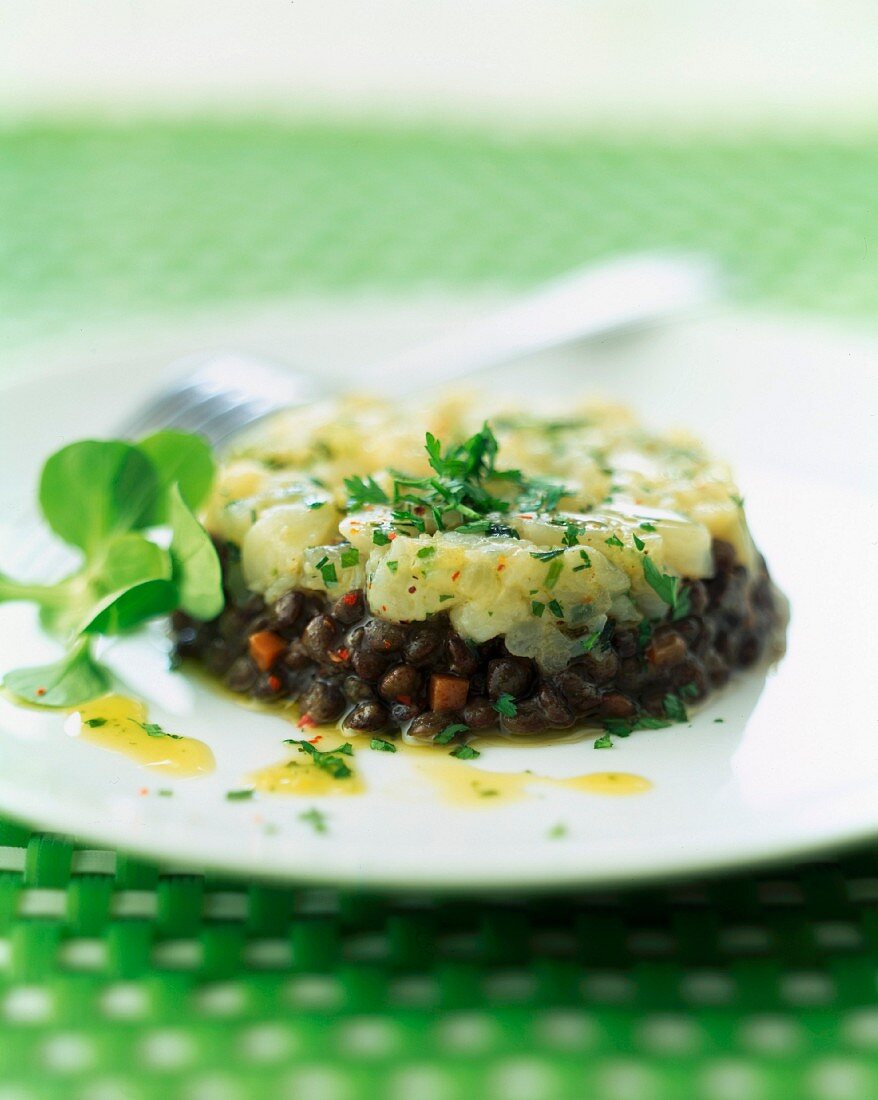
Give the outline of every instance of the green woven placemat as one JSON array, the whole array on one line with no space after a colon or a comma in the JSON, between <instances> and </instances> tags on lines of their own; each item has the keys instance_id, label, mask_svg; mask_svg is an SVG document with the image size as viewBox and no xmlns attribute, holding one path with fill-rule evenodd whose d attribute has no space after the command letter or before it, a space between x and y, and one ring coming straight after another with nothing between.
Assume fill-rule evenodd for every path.
<instances>
[{"instance_id":1,"label":"green woven placemat","mask_svg":"<svg viewBox=\"0 0 878 1100\"><path fill-rule=\"evenodd\" d=\"M657 1100L682 1097L709 1100L872 1100L878 1092L878 853L649 892L480 902L268 887L182 874L0 822L0 1100L287 1097L296 1100ZM146 313L173 313L294 294L530 282L587 259L625 248L675 244L713 251L736 273L742 299L862 316L877 315L878 142L789 141L778 138L670 143L597 139L490 139L477 135L276 125L191 123L125 126L20 127L0 134L0 347Z\"/></svg>"}]
</instances>

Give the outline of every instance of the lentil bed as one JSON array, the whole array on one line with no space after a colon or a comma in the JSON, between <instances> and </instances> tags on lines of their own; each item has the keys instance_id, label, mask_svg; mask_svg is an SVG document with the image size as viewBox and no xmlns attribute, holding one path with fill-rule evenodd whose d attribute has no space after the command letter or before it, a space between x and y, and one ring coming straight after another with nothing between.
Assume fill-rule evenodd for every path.
<instances>
[{"instance_id":1,"label":"lentil bed","mask_svg":"<svg viewBox=\"0 0 878 1100\"><path fill-rule=\"evenodd\" d=\"M640 715L663 716L667 694L681 692L694 703L726 683L735 670L753 666L775 641L782 618L777 597L763 561L752 576L737 560L729 543L713 542L714 576L706 581L686 581L690 611L683 619L657 622L647 631L608 625L600 644L554 675L544 676L532 660L509 654L501 637L476 647L454 632L445 615L424 622L394 623L367 615L363 592L352 590L331 601L314 593L291 590L270 606L243 586L236 547L220 544L227 607L216 620L203 624L177 613L172 622L177 657L197 659L232 690L262 700L298 700L302 713L319 725L338 721L353 732L406 731L411 738L430 741L455 723L477 732L499 728L507 734L531 734L616 718L635 720Z\"/></svg>"}]
</instances>

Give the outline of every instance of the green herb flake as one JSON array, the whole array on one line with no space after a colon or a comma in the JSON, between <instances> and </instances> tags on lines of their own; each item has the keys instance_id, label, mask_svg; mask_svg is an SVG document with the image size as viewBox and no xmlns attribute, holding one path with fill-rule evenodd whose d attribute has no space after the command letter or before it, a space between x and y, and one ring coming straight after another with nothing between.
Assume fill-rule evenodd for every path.
<instances>
[{"instance_id":1,"label":"green herb flake","mask_svg":"<svg viewBox=\"0 0 878 1100\"><path fill-rule=\"evenodd\" d=\"M585 550L580 550L579 554L582 564L574 567L572 571L574 572L578 572L592 567L590 558L588 554Z\"/></svg>"},{"instance_id":2,"label":"green herb flake","mask_svg":"<svg viewBox=\"0 0 878 1100\"><path fill-rule=\"evenodd\" d=\"M381 546L389 545L392 540L389 537L381 528L374 528L372 536L372 541L374 545Z\"/></svg>"},{"instance_id":3,"label":"green herb flake","mask_svg":"<svg viewBox=\"0 0 878 1100\"><path fill-rule=\"evenodd\" d=\"M590 652L601 638L601 631L595 631L585 637L579 639L577 644L580 653L585 653Z\"/></svg>"},{"instance_id":4,"label":"green herb flake","mask_svg":"<svg viewBox=\"0 0 878 1100\"><path fill-rule=\"evenodd\" d=\"M397 748L392 742L378 738L372 738L370 741L370 749L382 752L397 753Z\"/></svg>"},{"instance_id":5,"label":"green herb flake","mask_svg":"<svg viewBox=\"0 0 878 1100\"><path fill-rule=\"evenodd\" d=\"M499 714L504 717L515 717L518 713L516 704L513 696L509 693L502 693L493 704L493 709Z\"/></svg>"},{"instance_id":6,"label":"green herb flake","mask_svg":"<svg viewBox=\"0 0 878 1100\"><path fill-rule=\"evenodd\" d=\"M350 742L345 742L336 749L327 751L319 750L307 740L287 739L283 743L297 746L299 752L310 756L314 765L326 771L336 779L344 779L349 777L354 773L342 757L354 755Z\"/></svg>"},{"instance_id":7,"label":"green herb flake","mask_svg":"<svg viewBox=\"0 0 878 1100\"><path fill-rule=\"evenodd\" d=\"M550 563L546 576L544 584L546 589L551 590L557 582L564 568L564 562L560 560L555 560Z\"/></svg>"},{"instance_id":8,"label":"green herb flake","mask_svg":"<svg viewBox=\"0 0 878 1100\"><path fill-rule=\"evenodd\" d=\"M159 724L150 722L141 722L135 719L128 719L134 724L146 732L148 736L157 738L164 737L172 739L182 739L181 735L169 733L162 728Z\"/></svg>"},{"instance_id":9,"label":"green herb flake","mask_svg":"<svg viewBox=\"0 0 878 1100\"><path fill-rule=\"evenodd\" d=\"M547 605L548 609L558 618L564 618L564 612L562 604L556 599L552 599Z\"/></svg>"},{"instance_id":10,"label":"green herb flake","mask_svg":"<svg viewBox=\"0 0 878 1100\"><path fill-rule=\"evenodd\" d=\"M608 733L604 733L594 741L593 746L594 749L605 749L613 747L613 742L611 737Z\"/></svg>"},{"instance_id":11,"label":"green herb flake","mask_svg":"<svg viewBox=\"0 0 878 1100\"><path fill-rule=\"evenodd\" d=\"M317 510L325 506L326 501L320 500L316 500L309 502L307 506L309 510Z\"/></svg>"},{"instance_id":12,"label":"green herb flake","mask_svg":"<svg viewBox=\"0 0 878 1100\"><path fill-rule=\"evenodd\" d=\"M94 718L86 719L82 724L89 728L99 728L107 724L107 718L96 717Z\"/></svg>"},{"instance_id":13,"label":"green herb flake","mask_svg":"<svg viewBox=\"0 0 878 1100\"><path fill-rule=\"evenodd\" d=\"M325 814L316 807L312 807L298 815L299 820L311 826L316 834L326 834L328 831L327 818Z\"/></svg>"},{"instance_id":14,"label":"green herb flake","mask_svg":"<svg viewBox=\"0 0 878 1100\"><path fill-rule=\"evenodd\" d=\"M321 574L324 583L328 586L334 585L338 583L338 575L334 564L324 559L324 564L317 566Z\"/></svg>"},{"instance_id":15,"label":"green herb flake","mask_svg":"<svg viewBox=\"0 0 878 1100\"><path fill-rule=\"evenodd\" d=\"M579 541L579 528L573 523L567 524L563 538L563 542L565 546L570 547L577 546Z\"/></svg>"},{"instance_id":16,"label":"green herb flake","mask_svg":"<svg viewBox=\"0 0 878 1100\"><path fill-rule=\"evenodd\" d=\"M244 801L252 799L254 796L254 790L250 787L245 789L233 790L228 790L225 796L228 801Z\"/></svg>"},{"instance_id":17,"label":"green herb flake","mask_svg":"<svg viewBox=\"0 0 878 1100\"><path fill-rule=\"evenodd\" d=\"M446 602L455 598L453 594L440 594L438 598L440 603Z\"/></svg>"},{"instance_id":18,"label":"green herb flake","mask_svg":"<svg viewBox=\"0 0 878 1100\"><path fill-rule=\"evenodd\" d=\"M744 509L744 499L742 496L735 494L730 494L730 498L733 503L740 509Z\"/></svg>"},{"instance_id":19,"label":"green herb flake","mask_svg":"<svg viewBox=\"0 0 878 1100\"><path fill-rule=\"evenodd\" d=\"M360 561L360 551L354 547L347 547L341 551L340 558L340 563L343 568L352 568L358 565Z\"/></svg>"},{"instance_id":20,"label":"green herb flake","mask_svg":"<svg viewBox=\"0 0 878 1100\"><path fill-rule=\"evenodd\" d=\"M385 504L390 502L386 493L371 476L365 479L355 476L344 480L345 487L348 493L348 510L358 509L367 504Z\"/></svg>"},{"instance_id":21,"label":"green herb flake","mask_svg":"<svg viewBox=\"0 0 878 1100\"><path fill-rule=\"evenodd\" d=\"M624 543L615 533L605 540L606 545L620 548L624 547Z\"/></svg>"},{"instance_id":22,"label":"green herb flake","mask_svg":"<svg viewBox=\"0 0 878 1100\"><path fill-rule=\"evenodd\" d=\"M388 560L386 563L387 568L391 573L396 574L398 570L399 566L399 562L396 560Z\"/></svg>"},{"instance_id":23,"label":"green herb flake","mask_svg":"<svg viewBox=\"0 0 878 1100\"><path fill-rule=\"evenodd\" d=\"M633 541L635 546L638 551L643 551L645 547L645 542L635 533L632 534Z\"/></svg>"},{"instance_id":24,"label":"green herb flake","mask_svg":"<svg viewBox=\"0 0 878 1100\"><path fill-rule=\"evenodd\" d=\"M559 556L564 554L565 551L563 547L559 547L547 551L531 552L530 555L534 559L546 562L551 561Z\"/></svg>"},{"instance_id":25,"label":"green herb flake","mask_svg":"<svg viewBox=\"0 0 878 1100\"><path fill-rule=\"evenodd\" d=\"M434 556L436 552L435 546L425 546L418 550L416 556L420 559L425 559Z\"/></svg>"},{"instance_id":26,"label":"green herb flake","mask_svg":"<svg viewBox=\"0 0 878 1100\"><path fill-rule=\"evenodd\" d=\"M718 717L713 719L713 722L717 724L722 723L724 723L724 719L722 717Z\"/></svg>"},{"instance_id":27,"label":"green herb flake","mask_svg":"<svg viewBox=\"0 0 878 1100\"><path fill-rule=\"evenodd\" d=\"M531 603L531 612L533 616L540 617L544 614L546 606L545 603L534 600Z\"/></svg>"},{"instance_id":28,"label":"green herb flake","mask_svg":"<svg viewBox=\"0 0 878 1100\"><path fill-rule=\"evenodd\" d=\"M639 529L650 532L655 532L656 528L654 524L650 522L643 522L639 524Z\"/></svg>"},{"instance_id":29,"label":"green herb flake","mask_svg":"<svg viewBox=\"0 0 878 1100\"><path fill-rule=\"evenodd\" d=\"M469 732L469 726L461 723L454 723L446 727L434 737L433 743L443 745L448 744L457 734Z\"/></svg>"},{"instance_id":30,"label":"green herb flake","mask_svg":"<svg viewBox=\"0 0 878 1100\"><path fill-rule=\"evenodd\" d=\"M688 614L690 607L690 602L688 594L681 586L680 578L662 573L649 556L645 555L642 559L642 566L645 579L654 592L666 603L670 606L672 613L672 618L676 620Z\"/></svg>"},{"instance_id":31,"label":"green herb flake","mask_svg":"<svg viewBox=\"0 0 878 1100\"><path fill-rule=\"evenodd\" d=\"M463 760L476 759L481 755L479 751L474 749L468 745L460 745L450 752L450 756Z\"/></svg>"},{"instance_id":32,"label":"green herb flake","mask_svg":"<svg viewBox=\"0 0 878 1100\"><path fill-rule=\"evenodd\" d=\"M546 834L549 839L559 839L568 836L568 827L563 823L558 823L550 828Z\"/></svg>"},{"instance_id":33,"label":"green herb flake","mask_svg":"<svg viewBox=\"0 0 878 1100\"><path fill-rule=\"evenodd\" d=\"M663 703L663 708L666 715L669 719L675 722L684 722L688 721L688 715L684 704L678 695L670 692L664 696Z\"/></svg>"},{"instance_id":34,"label":"green herb flake","mask_svg":"<svg viewBox=\"0 0 878 1100\"><path fill-rule=\"evenodd\" d=\"M159 797L172 797L174 792L170 789L160 789L156 792Z\"/></svg>"}]
</instances>

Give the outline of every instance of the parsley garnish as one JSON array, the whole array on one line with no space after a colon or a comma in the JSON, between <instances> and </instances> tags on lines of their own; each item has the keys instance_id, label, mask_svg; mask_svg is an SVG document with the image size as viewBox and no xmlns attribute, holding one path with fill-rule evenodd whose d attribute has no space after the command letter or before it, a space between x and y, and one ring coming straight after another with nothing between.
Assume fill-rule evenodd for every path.
<instances>
[{"instance_id":1,"label":"parsley garnish","mask_svg":"<svg viewBox=\"0 0 878 1100\"><path fill-rule=\"evenodd\" d=\"M351 568L357 566L360 561L360 554L359 550L353 547L347 547L341 551L340 558L340 563L343 568Z\"/></svg>"},{"instance_id":2,"label":"parsley garnish","mask_svg":"<svg viewBox=\"0 0 878 1100\"><path fill-rule=\"evenodd\" d=\"M103 726L107 723L107 718L96 717L94 718L86 719L83 723L86 727L93 728L99 728Z\"/></svg>"},{"instance_id":3,"label":"parsley garnish","mask_svg":"<svg viewBox=\"0 0 878 1100\"><path fill-rule=\"evenodd\" d=\"M397 748L392 742L378 738L372 738L370 741L370 749L377 751L395 753L397 752Z\"/></svg>"},{"instance_id":4,"label":"parsley garnish","mask_svg":"<svg viewBox=\"0 0 878 1100\"><path fill-rule=\"evenodd\" d=\"M581 653L588 653L597 643L601 636L601 631L595 631L585 637L579 639L577 643L579 649Z\"/></svg>"},{"instance_id":5,"label":"parsley garnish","mask_svg":"<svg viewBox=\"0 0 878 1100\"><path fill-rule=\"evenodd\" d=\"M567 826L563 823L558 823L549 829L546 835L551 839L557 839L566 836L568 832Z\"/></svg>"},{"instance_id":6,"label":"parsley garnish","mask_svg":"<svg viewBox=\"0 0 878 1100\"><path fill-rule=\"evenodd\" d=\"M149 737L167 737L171 739L182 739L180 735L169 733L164 730L159 724L148 722L141 722L134 719L128 719L132 722L146 732Z\"/></svg>"},{"instance_id":7,"label":"parsley garnish","mask_svg":"<svg viewBox=\"0 0 878 1100\"><path fill-rule=\"evenodd\" d=\"M502 693L493 704L493 709L502 716L507 717L515 717L517 714L517 706L513 696L509 693Z\"/></svg>"},{"instance_id":8,"label":"parsley garnish","mask_svg":"<svg viewBox=\"0 0 878 1100\"><path fill-rule=\"evenodd\" d=\"M550 550L537 552L531 552L530 556L538 560L546 562L551 561L564 553L565 551L563 547L559 547Z\"/></svg>"},{"instance_id":9,"label":"parsley garnish","mask_svg":"<svg viewBox=\"0 0 878 1100\"><path fill-rule=\"evenodd\" d=\"M366 504L385 504L390 502L386 493L371 475L365 479L357 476L345 479L344 483L349 495L348 504L349 509L359 508Z\"/></svg>"},{"instance_id":10,"label":"parsley garnish","mask_svg":"<svg viewBox=\"0 0 878 1100\"><path fill-rule=\"evenodd\" d=\"M558 618L563 618L564 616L563 605L556 599L549 601L547 605L548 609Z\"/></svg>"},{"instance_id":11,"label":"parsley garnish","mask_svg":"<svg viewBox=\"0 0 878 1100\"><path fill-rule=\"evenodd\" d=\"M661 573L649 556L643 556L642 561L642 566L645 579L649 585L663 601L670 606L673 619L679 619L688 614L690 607L690 602L688 594L681 586L680 578Z\"/></svg>"},{"instance_id":12,"label":"parsley garnish","mask_svg":"<svg viewBox=\"0 0 878 1100\"><path fill-rule=\"evenodd\" d=\"M605 543L610 546L623 548L624 544L620 538L619 538L615 533L605 540Z\"/></svg>"},{"instance_id":13,"label":"parsley garnish","mask_svg":"<svg viewBox=\"0 0 878 1100\"><path fill-rule=\"evenodd\" d=\"M605 733L596 739L593 744L593 749L604 749L613 747L613 742L609 734Z\"/></svg>"},{"instance_id":14,"label":"parsley garnish","mask_svg":"<svg viewBox=\"0 0 878 1100\"><path fill-rule=\"evenodd\" d=\"M730 498L732 501L738 508L743 509L744 505L744 499L742 496L735 494L730 494Z\"/></svg>"},{"instance_id":15,"label":"parsley garnish","mask_svg":"<svg viewBox=\"0 0 878 1100\"><path fill-rule=\"evenodd\" d=\"M418 550L416 556L421 559L427 558L435 555L436 551L435 546L425 546Z\"/></svg>"},{"instance_id":16,"label":"parsley garnish","mask_svg":"<svg viewBox=\"0 0 878 1100\"><path fill-rule=\"evenodd\" d=\"M387 534L387 533L379 528L373 530L372 540L373 544L379 546L387 545L392 541Z\"/></svg>"},{"instance_id":17,"label":"parsley garnish","mask_svg":"<svg viewBox=\"0 0 878 1100\"><path fill-rule=\"evenodd\" d=\"M466 760L478 758L480 756L480 752L467 745L461 745L450 752L450 755L459 759Z\"/></svg>"},{"instance_id":18,"label":"parsley garnish","mask_svg":"<svg viewBox=\"0 0 878 1100\"><path fill-rule=\"evenodd\" d=\"M445 602L451 600L455 598L453 594L440 594L438 598L440 603Z\"/></svg>"},{"instance_id":19,"label":"parsley garnish","mask_svg":"<svg viewBox=\"0 0 878 1100\"><path fill-rule=\"evenodd\" d=\"M464 733L469 731L469 726L461 723L455 723L446 727L434 737L434 743L444 745L448 743L459 733Z\"/></svg>"},{"instance_id":20,"label":"parsley garnish","mask_svg":"<svg viewBox=\"0 0 878 1100\"><path fill-rule=\"evenodd\" d=\"M633 542L635 546L638 551L643 551L645 547L645 543L636 533L632 533Z\"/></svg>"},{"instance_id":21,"label":"parsley garnish","mask_svg":"<svg viewBox=\"0 0 878 1100\"><path fill-rule=\"evenodd\" d=\"M532 615L536 617L542 617L546 607L545 603L534 600L531 603Z\"/></svg>"},{"instance_id":22,"label":"parsley garnish","mask_svg":"<svg viewBox=\"0 0 878 1100\"><path fill-rule=\"evenodd\" d=\"M552 589L557 582L564 567L564 562L560 560L553 560L549 566L544 583L545 589Z\"/></svg>"},{"instance_id":23,"label":"parsley garnish","mask_svg":"<svg viewBox=\"0 0 878 1100\"><path fill-rule=\"evenodd\" d=\"M652 532L656 531L656 528L654 524L650 522L643 522L638 525L641 530Z\"/></svg>"},{"instance_id":24,"label":"parsley garnish","mask_svg":"<svg viewBox=\"0 0 878 1100\"><path fill-rule=\"evenodd\" d=\"M588 553L584 550L579 550L579 556L583 563L573 568L573 572L577 572L591 568L591 562Z\"/></svg>"},{"instance_id":25,"label":"parsley garnish","mask_svg":"<svg viewBox=\"0 0 878 1100\"><path fill-rule=\"evenodd\" d=\"M688 721L688 715L684 704L678 695L670 692L664 696L663 703L663 709L668 718L676 722L684 722Z\"/></svg>"},{"instance_id":26,"label":"parsley garnish","mask_svg":"<svg viewBox=\"0 0 878 1100\"><path fill-rule=\"evenodd\" d=\"M339 779L350 777L353 773L342 757L354 755L350 742L345 742L338 749L327 751L320 751L307 740L287 739L283 743L297 746L299 752L310 756L314 765L329 772L334 778Z\"/></svg>"},{"instance_id":27,"label":"parsley garnish","mask_svg":"<svg viewBox=\"0 0 878 1100\"><path fill-rule=\"evenodd\" d=\"M578 545L578 538L579 530L574 523L568 523L563 538L564 545L570 547Z\"/></svg>"},{"instance_id":28,"label":"parsley garnish","mask_svg":"<svg viewBox=\"0 0 878 1100\"><path fill-rule=\"evenodd\" d=\"M325 814L315 807L313 807L299 814L299 820L311 825L316 833L320 834L324 834L328 832L328 828Z\"/></svg>"},{"instance_id":29,"label":"parsley garnish","mask_svg":"<svg viewBox=\"0 0 878 1100\"><path fill-rule=\"evenodd\" d=\"M389 560L385 563L389 571L394 574L398 571L399 563L397 560Z\"/></svg>"},{"instance_id":30,"label":"parsley garnish","mask_svg":"<svg viewBox=\"0 0 878 1100\"><path fill-rule=\"evenodd\" d=\"M254 791L251 787L246 789L234 790L228 790L225 796L228 801L240 801L252 799L254 795Z\"/></svg>"}]
</instances>

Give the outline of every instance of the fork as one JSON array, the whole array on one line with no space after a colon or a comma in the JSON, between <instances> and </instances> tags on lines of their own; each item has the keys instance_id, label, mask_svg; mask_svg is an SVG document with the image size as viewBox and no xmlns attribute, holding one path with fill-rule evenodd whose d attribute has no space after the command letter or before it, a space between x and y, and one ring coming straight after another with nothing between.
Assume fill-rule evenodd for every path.
<instances>
[{"instance_id":1,"label":"fork","mask_svg":"<svg viewBox=\"0 0 878 1100\"><path fill-rule=\"evenodd\" d=\"M449 335L405 351L363 373L395 378L397 395L426 379L439 384L543 350L579 341L598 341L616 333L642 328L669 318L693 313L716 297L720 281L715 267L703 257L683 254L641 253L578 269ZM218 450L236 435L283 408L301 406L329 396L316 374L241 352L225 351L187 358L170 367L166 383L118 428L116 435L134 439L167 428L202 435ZM32 518L22 517L16 562L3 562L36 577L60 572L69 557L57 544L37 537Z\"/></svg>"},{"instance_id":2,"label":"fork","mask_svg":"<svg viewBox=\"0 0 878 1100\"><path fill-rule=\"evenodd\" d=\"M447 336L407 350L363 373L397 378L397 393L426 378L442 383L543 350L585 340L596 341L618 332L640 328L668 318L694 312L716 296L719 280L715 267L702 256L647 253L631 255L576 270ZM215 447L279 409L303 405L328 395L315 374L242 353L225 352L187 359L175 365L165 386L122 425L120 435L135 438L164 427L204 435Z\"/></svg>"}]
</instances>

